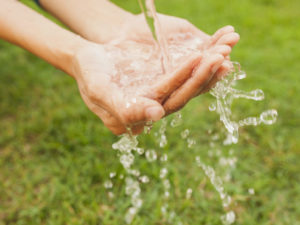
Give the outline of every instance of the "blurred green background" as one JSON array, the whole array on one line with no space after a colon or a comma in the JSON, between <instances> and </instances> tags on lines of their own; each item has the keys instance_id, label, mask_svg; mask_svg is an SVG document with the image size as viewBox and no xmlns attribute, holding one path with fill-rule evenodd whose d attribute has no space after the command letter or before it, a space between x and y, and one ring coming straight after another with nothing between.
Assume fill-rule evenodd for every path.
<instances>
[{"instance_id":1,"label":"blurred green background","mask_svg":"<svg viewBox=\"0 0 300 225\"><path fill-rule=\"evenodd\" d=\"M233 201L228 210L233 210L237 216L236 224L251 225L300 225L300 118L300 72L300 0L231 0L227 1L211 0L157 0L157 8L159 12L186 18L207 33L211 34L217 29L228 24L233 25L241 36L241 40L232 53L232 60L240 62L249 77L238 84L238 88L245 90L260 88L264 90L266 98L263 102L241 100L235 101L233 110L235 119L257 115L264 110L271 108L277 109L279 114L278 122L271 126L247 127L241 130L241 137L238 145L223 147L217 143L213 149L220 149L222 153L212 149L209 145L211 135L206 132L210 129L215 132L222 127L216 114L207 110L213 98L207 94L193 101L183 110L184 124L174 129L168 129L168 146L158 150L154 135L140 137L142 147L157 149L159 155L168 151L169 159L167 165L172 186L170 209L176 211L175 221L181 220L185 224L217 225L221 223L219 218L224 212L218 195L201 169L194 166L194 155L200 155L207 164L213 166L221 177L225 169L218 162L221 157L227 157L233 149L238 160L230 181L225 183L225 190L232 196ZM113 135L104 127L99 119L88 110L81 99L74 80L31 54L13 45L0 41L0 225L58 224L102 224L107 225L124 224L124 213L130 204L124 193L124 181L115 177L112 191L116 196L111 200L103 184L113 170L119 175L124 172L118 161L116 152L110 147L118 138ZM149 164L142 155L135 166L152 179L146 186L142 183L144 206L132 224L168 224L161 214L160 207L163 203L161 191L162 187L159 177L160 162ZM193 137L197 140L197 146L191 150L186 147L186 143L179 138L181 130L190 128ZM132 12L139 12L136 0L115 0L114 2ZM189 186L194 190L192 200L185 199L185 191ZM25 4L39 10L30 0L23 0ZM249 195L248 188L255 189L255 195Z\"/></svg>"}]
</instances>

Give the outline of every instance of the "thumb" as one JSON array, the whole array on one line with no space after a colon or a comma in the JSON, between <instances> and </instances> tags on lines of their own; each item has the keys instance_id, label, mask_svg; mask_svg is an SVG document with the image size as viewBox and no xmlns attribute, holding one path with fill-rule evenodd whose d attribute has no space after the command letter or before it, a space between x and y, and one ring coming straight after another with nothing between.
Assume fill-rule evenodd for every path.
<instances>
[{"instance_id":1,"label":"thumb","mask_svg":"<svg viewBox=\"0 0 300 225\"><path fill-rule=\"evenodd\" d=\"M145 97L136 97L138 98L133 98L122 103L123 107L119 107L118 114L118 116L124 125L130 125L139 124L143 123L147 121L154 121L154 122L159 120L166 114L162 105L156 101Z\"/></svg>"},{"instance_id":2,"label":"thumb","mask_svg":"<svg viewBox=\"0 0 300 225\"><path fill-rule=\"evenodd\" d=\"M165 112L163 107L161 104L154 100L146 98L144 98L144 105L145 103L144 110L144 117L145 117L147 121L155 121L153 122L160 120L165 114Z\"/></svg>"}]
</instances>

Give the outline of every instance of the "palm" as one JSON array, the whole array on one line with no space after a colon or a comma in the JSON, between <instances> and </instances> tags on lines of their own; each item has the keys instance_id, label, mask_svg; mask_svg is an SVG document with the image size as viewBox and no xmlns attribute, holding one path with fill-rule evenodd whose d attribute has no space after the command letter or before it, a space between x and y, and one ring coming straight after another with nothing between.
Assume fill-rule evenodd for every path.
<instances>
[{"instance_id":1,"label":"palm","mask_svg":"<svg viewBox=\"0 0 300 225\"><path fill-rule=\"evenodd\" d=\"M154 82L154 77L161 77L163 73L157 64L157 57L151 53L152 46L147 44L135 43L124 43L123 45L119 44L114 46L105 46L95 45L78 53L75 65L75 71L81 95L86 104L91 110L100 117L107 127L117 134L126 132L125 125L132 125L135 133L140 131L146 121L151 120L145 111L148 107L160 107L162 112L157 119L160 119L164 112L163 108L161 104L183 80L191 76L192 71L194 67L200 59L198 55L194 55L187 60L175 71L162 77L158 82Z\"/></svg>"},{"instance_id":2,"label":"palm","mask_svg":"<svg viewBox=\"0 0 300 225\"><path fill-rule=\"evenodd\" d=\"M74 72L79 75L77 80L81 94L85 102L94 113L99 116L107 127L116 134L126 133L126 126L132 126L134 133L139 133L147 120L156 120L183 107L186 102L210 86L210 81L214 79L215 72L219 69L231 50L230 43L220 42L227 32L220 32L214 43L212 38L200 31L184 20L172 17L164 16L161 23L170 25L166 31L169 50L175 53L171 59L173 67L166 73L162 70L160 54L150 32L145 25L145 21L140 15L136 21L129 26L125 26L119 35L109 43L102 46L96 44L92 47L79 52ZM149 117L148 108L156 108L155 114ZM195 43L200 45L195 47Z\"/></svg>"},{"instance_id":3,"label":"palm","mask_svg":"<svg viewBox=\"0 0 300 225\"><path fill-rule=\"evenodd\" d=\"M226 74L231 67L231 63L229 60L229 54L231 50L228 47L232 48L239 40L239 35L235 33L233 27L229 26L224 27L218 30L214 35L210 36L197 28L186 20L176 17L158 14L162 34L165 38L170 62L169 66L174 68L180 64L186 57L197 52L206 56L200 61L203 62L212 54L221 54L226 58L214 77L206 77L211 81L203 88L204 81L200 86L198 83L198 90L200 88L195 95L208 91L219 79ZM130 41L137 43L142 43L150 45L154 45L154 42L152 34L146 23L144 15L138 15L132 20L127 22L120 31L116 38L112 40L115 43L123 43ZM187 97L185 92L187 88L183 88L183 91L178 91L172 95L173 98L166 102L166 107L167 113L175 111L184 105L181 100L185 99L189 100L192 96ZM161 66L161 63L156 62L156 66ZM158 57L159 53L155 56ZM180 94L183 97L179 97Z\"/></svg>"}]
</instances>

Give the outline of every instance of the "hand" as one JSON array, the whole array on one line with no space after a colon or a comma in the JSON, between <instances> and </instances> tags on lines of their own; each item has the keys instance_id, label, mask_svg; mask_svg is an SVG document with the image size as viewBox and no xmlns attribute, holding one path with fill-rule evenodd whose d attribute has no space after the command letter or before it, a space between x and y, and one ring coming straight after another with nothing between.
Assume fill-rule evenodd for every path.
<instances>
[{"instance_id":1,"label":"hand","mask_svg":"<svg viewBox=\"0 0 300 225\"><path fill-rule=\"evenodd\" d=\"M79 50L76 54L73 61L73 75L77 81L82 98L91 111L101 118L105 125L115 134L121 134L126 132L126 127L131 127L134 134L140 133L142 131L146 121L156 121L162 118L166 114L161 104L182 82L190 76L195 66L201 61L201 56L197 54L192 56L179 66L176 71L164 76L162 79L156 80L158 82L139 81L139 79L130 79L128 83L118 80L120 77L120 73L125 73L127 68L121 63L125 63L116 56L110 56L112 49L108 50L106 46L95 44L91 44ZM147 50L147 46L133 44L131 47L119 46L114 50L123 53L130 51L136 51L136 49ZM141 58L139 54L125 62L129 64L136 62ZM144 72L151 71L151 60L149 60L148 68L144 68ZM132 76L140 75L139 70L136 73L132 71Z\"/></svg>"},{"instance_id":2,"label":"hand","mask_svg":"<svg viewBox=\"0 0 300 225\"><path fill-rule=\"evenodd\" d=\"M229 54L232 48L239 40L239 35L234 32L234 28L231 26L224 27L218 30L214 35L210 36L200 30L186 20L180 18L158 14L161 30L167 41L167 46L178 45L184 48L190 48L198 50L203 56L199 66L197 76L191 76L181 84L177 87L179 87L163 104L167 114L171 113L180 109L192 98L198 95L206 92L215 85L215 83L223 77L230 69L232 65L229 59ZM153 44L153 40L151 32L146 23L144 15L137 15L126 21L120 29L118 33L112 35L111 39L107 43L119 43L126 42L130 40L139 43L144 43ZM212 73L211 68L207 65L210 65L222 60L220 54L225 58L221 66L216 65L219 69L214 73ZM173 64L178 66L178 62Z\"/></svg>"},{"instance_id":3,"label":"hand","mask_svg":"<svg viewBox=\"0 0 300 225\"><path fill-rule=\"evenodd\" d=\"M99 115L107 126L117 134L125 132L125 126L134 126L135 131L142 126L132 125L138 123L142 124L148 119L157 120L163 113L166 115L180 109L192 98L208 90L230 68L229 55L232 47L237 43L239 36L234 32L232 27L225 27L218 31L212 37L199 30L187 21L179 18L158 14L169 47L180 45L179 54L176 48L169 49L175 53L171 58L173 67L169 68L165 76L159 76L158 70L152 68L161 67L160 56L156 54L156 58L145 59L142 68L137 68L137 65L141 65L141 59L156 47L143 15L134 15L116 6L107 0L86 2L80 1L64 1L64 4L58 4L59 0L42 0L42 6L52 13L75 32L90 41L104 45L96 50L92 47L78 52L75 58L77 63L75 75L82 94L90 108ZM133 107L132 105L144 105L140 102L149 102L150 98L151 104L156 105L158 110L152 110L159 116L149 116L146 112L146 107ZM110 57L111 53L115 56L118 52L126 57ZM134 51L142 48L142 54ZM131 99L139 103L130 104ZM128 102L129 109L125 107ZM130 60L125 61L127 56ZM130 52L135 54L126 54Z\"/></svg>"},{"instance_id":4,"label":"hand","mask_svg":"<svg viewBox=\"0 0 300 225\"><path fill-rule=\"evenodd\" d=\"M140 133L147 121L156 121L160 119L165 115L169 114L181 108L188 100L196 95L207 86L209 82L217 71L219 71L225 59L231 51L231 47L223 43L219 45L212 42L212 38L202 35L207 44L201 44L199 51L192 51L187 59L185 54L178 58L172 59L175 65L180 65L173 69L167 74L162 74L159 53L155 49L155 43L150 39L142 35L140 40L130 38L116 39L109 44L103 45L92 44L77 53L75 59L75 75L82 97L87 105L95 114L99 116L107 127L115 134L121 134L126 132L126 127L130 127L134 134ZM168 42L175 41L171 38L168 38ZM220 40L216 38L216 43ZM130 34L128 31L124 34Z\"/></svg>"},{"instance_id":5,"label":"hand","mask_svg":"<svg viewBox=\"0 0 300 225\"><path fill-rule=\"evenodd\" d=\"M208 82L211 77L219 69L230 52L231 48L223 45L203 50L204 55L195 50L187 59L183 60L183 57L175 58L171 60L178 66L166 74L161 69L159 53L155 49L154 42L138 42L130 40L123 40L114 44L106 45L90 44L78 51L74 59L74 77L76 78L82 98L90 109L101 118L105 125L115 134L121 134L126 132L126 127L130 127L134 134L140 133L147 121L156 121L160 119L165 115L175 111L187 101L184 97L192 95L191 93L203 88ZM182 90L185 95L181 95Z\"/></svg>"},{"instance_id":6,"label":"hand","mask_svg":"<svg viewBox=\"0 0 300 225\"><path fill-rule=\"evenodd\" d=\"M121 134L126 132L126 127L131 127L134 134L140 133L146 121L156 121L162 118L165 113L163 108L160 102L177 87L177 83L181 83L181 79L189 76L195 66L199 61L202 56L195 55L182 64L177 71L165 77L158 83L149 84L145 83L142 88L135 89L134 93L126 91L136 87L134 83L128 83L126 87L121 87L120 83L114 80L118 75L113 76L113 71L117 70L122 72L125 68L120 65L115 57L111 59L105 47L97 44L91 44L79 50L75 56L73 62L73 75L77 81L82 98L91 111L100 117L106 126L115 134Z\"/></svg>"}]
</instances>

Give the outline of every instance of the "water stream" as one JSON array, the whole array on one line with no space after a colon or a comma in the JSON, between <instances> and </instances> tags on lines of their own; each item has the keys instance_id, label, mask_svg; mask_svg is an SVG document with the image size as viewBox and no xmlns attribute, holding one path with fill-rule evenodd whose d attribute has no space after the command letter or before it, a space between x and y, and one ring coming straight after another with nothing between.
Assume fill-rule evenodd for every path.
<instances>
[{"instance_id":1,"label":"water stream","mask_svg":"<svg viewBox=\"0 0 300 225\"><path fill-rule=\"evenodd\" d=\"M160 163L161 166L159 174L159 178L163 188L161 195L165 202L161 207L161 213L170 224L174 224L174 218L179 217L173 209L171 209L168 203L172 186L168 176L169 172L167 166L170 162L167 153L158 154L159 148L164 148L167 144L167 130L183 125L182 113L178 112L173 115L173 118L169 124L167 119L161 120L161 126L157 132L148 134L153 135L158 142L158 148L157 150L140 147L136 136L131 135L130 131L126 134L122 135L118 142L114 143L112 146L118 153L119 160L125 171L125 193L129 197L131 205L128 209L124 217L127 224L131 223L143 205L143 200L142 196L143 184L147 184L150 180L149 175L141 173L139 169L135 167L135 161L139 160L139 156L144 156L149 163ZM232 118L232 103L234 99L243 98L256 101L260 101L264 99L264 94L262 90L256 90L247 92L233 88L237 81L246 78L246 73L242 71L238 63L233 63L234 66L231 72L212 89L210 93L215 99L209 107L209 110L217 112L226 130L226 138L223 142L224 145L228 145L237 144L239 137L239 128L245 126L251 125L256 126L262 124L271 125L276 121L277 115L277 111L273 109L262 112L258 117L249 117L235 122ZM142 11L161 55L159 59L154 65L153 73L160 73L156 71L163 71L162 75L168 72L179 60L197 50L197 45L202 41L198 38L187 33L189 38L183 38L188 41L184 42L181 36L175 37L173 43L167 43L166 39L163 34L161 25L155 9L154 0L138 0ZM225 225L229 225L235 222L236 213L228 208L232 201L231 196L227 194L223 184L223 180L230 180L230 171L226 174L227 178L222 179L216 173L213 167L208 165L202 160L200 156L196 156L195 163L206 175L217 192L222 202L225 214L220 217L220 221ZM181 139L185 141L187 149L197 148L197 143L191 134L191 130L182 128ZM126 56L111 45L110 48L113 57L119 57L120 63L132 54L141 54L137 48L135 53L130 52ZM104 184L109 196L114 197L112 190L114 177L116 176L115 172L111 172L108 179ZM234 168L237 158L233 157L226 158L220 157L220 164L229 168ZM148 55L143 58L134 65L128 65L129 69L142 66L148 60L152 53L149 49ZM194 190L187 186L185 199L192 199ZM124 77L117 78L123 82L128 82L124 73ZM212 139L211 145L213 149L213 139L218 139L218 133ZM176 219L176 224L183 224L180 219ZM249 188L249 193L254 195L254 190ZM146 127L145 132L149 133L150 129ZM148 75L150 80L154 77Z\"/></svg>"}]
</instances>

